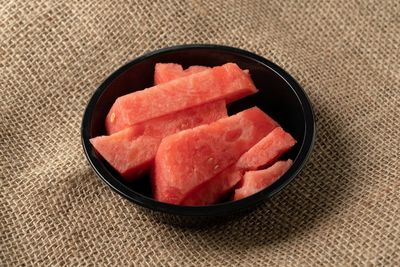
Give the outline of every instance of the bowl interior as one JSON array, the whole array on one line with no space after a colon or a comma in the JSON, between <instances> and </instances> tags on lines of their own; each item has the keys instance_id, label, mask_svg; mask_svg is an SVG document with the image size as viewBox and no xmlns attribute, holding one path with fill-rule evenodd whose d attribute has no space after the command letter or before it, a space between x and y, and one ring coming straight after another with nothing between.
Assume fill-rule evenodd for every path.
<instances>
[{"instance_id":1,"label":"bowl interior","mask_svg":"<svg viewBox=\"0 0 400 267\"><path fill-rule=\"evenodd\" d=\"M271 194L290 180L301 167L306 158L312 142L306 139L306 134L310 135L311 128L306 127L312 122L312 112L309 106L308 100L301 88L288 74L272 63L251 53L239 49L217 46L184 46L170 49L160 50L137 59L120 68L104 81L92 97L85 113L83 124L83 142L89 159L99 175L110 184L110 178L115 190L115 184L120 184L124 189L123 195L129 195L130 199L143 197L151 201L151 188L148 177L144 176L132 183L124 182L108 163L100 157L87 141L89 138L105 134L104 124L106 115L117 97L131 92L149 87L153 85L154 64L161 62L169 63L171 62L180 64L186 67L193 65L216 66L229 62L237 63L242 69L248 69L255 84L259 91L258 93L233 103L228 108L229 114L233 114L244 109L257 106L273 118L296 139L298 143L283 157L294 159L294 164L285 176L265 194Z\"/></svg>"}]
</instances>

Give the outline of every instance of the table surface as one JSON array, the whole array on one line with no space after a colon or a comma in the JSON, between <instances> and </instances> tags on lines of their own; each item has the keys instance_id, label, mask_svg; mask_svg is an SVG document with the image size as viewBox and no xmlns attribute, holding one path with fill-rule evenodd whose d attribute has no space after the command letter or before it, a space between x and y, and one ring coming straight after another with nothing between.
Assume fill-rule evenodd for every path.
<instances>
[{"instance_id":1,"label":"table surface","mask_svg":"<svg viewBox=\"0 0 400 267\"><path fill-rule=\"evenodd\" d=\"M0 95L0 166L1 170L0 211L0 262L5 265L82 265L111 266L116 265L183 266L400 266L400 177L399 173L400 121L400 6L398 1L208 1L46 1L0 0ZM103 79L118 66L144 53L155 49L185 43L213 43L234 46L255 52L282 66L296 78L309 95L316 113L317 139L312 157L303 172L285 189L256 211L238 220L201 229L178 228L154 221L136 207L113 192L95 176L85 160L80 142L80 123L84 108L90 96Z\"/></svg>"}]
</instances>

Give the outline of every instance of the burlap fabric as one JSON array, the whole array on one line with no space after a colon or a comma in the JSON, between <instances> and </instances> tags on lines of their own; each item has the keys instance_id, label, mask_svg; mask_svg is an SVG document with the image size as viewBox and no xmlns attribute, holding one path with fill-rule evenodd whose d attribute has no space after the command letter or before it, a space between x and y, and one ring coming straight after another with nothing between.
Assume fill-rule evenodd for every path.
<instances>
[{"instance_id":1,"label":"burlap fabric","mask_svg":"<svg viewBox=\"0 0 400 267\"><path fill-rule=\"evenodd\" d=\"M398 1L303 1L90 1L78 0L44 1L2 0L0 6L0 95L0 159L1 175L0 208L0 266L32 265L153 266L400 266L400 189L399 160L400 134L400 6ZM314 105L317 122L317 141L310 161L299 177L260 209L241 219L203 229L182 229L156 222L132 204L113 192L96 177L85 160L80 143L80 122L85 105L95 88L109 73L122 64L150 50L183 43L213 43L231 45L255 52L277 63L291 73L307 91Z\"/></svg>"}]
</instances>

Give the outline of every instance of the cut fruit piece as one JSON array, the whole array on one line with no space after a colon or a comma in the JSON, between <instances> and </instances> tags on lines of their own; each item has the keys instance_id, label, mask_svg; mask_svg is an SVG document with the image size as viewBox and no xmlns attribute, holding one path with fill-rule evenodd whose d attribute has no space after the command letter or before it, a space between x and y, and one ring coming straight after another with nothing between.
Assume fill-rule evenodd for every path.
<instances>
[{"instance_id":1,"label":"cut fruit piece","mask_svg":"<svg viewBox=\"0 0 400 267\"><path fill-rule=\"evenodd\" d=\"M184 72L182 67L180 64L170 63L158 63L155 65L154 72L154 85L162 84L180 77L182 77L183 72Z\"/></svg>"},{"instance_id":2,"label":"cut fruit piece","mask_svg":"<svg viewBox=\"0 0 400 267\"><path fill-rule=\"evenodd\" d=\"M236 166L231 166L226 169L221 173L215 176L202 184L198 186L187 194L180 204L190 206L200 206L214 204L226 196L231 189L235 187L241 180L243 176L241 172L234 167Z\"/></svg>"},{"instance_id":3,"label":"cut fruit piece","mask_svg":"<svg viewBox=\"0 0 400 267\"><path fill-rule=\"evenodd\" d=\"M272 163L293 146L295 145L296 141L290 134L284 131L281 127L274 128L274 130L252 147L244 154L240 158L236 164L236 168L243 170L255 170L261 167L268 165Z\"/></svg>"},{"instance_id":4,"label":"cut fruit piece","mask_svg":"<svg viewBox=\"0 0 400 267\"><path fill-rule=\"evenodd\" d=\"M213 122L228 116L224 99L218 101L205 104L184 110L140 123L118 132L109 136L101 136L90 139L90 141L95 148L112 167L117 170L124 179L131 180L141 175L151 167L158 147L163 137L173 134L182 130Z\"/></svg>"},{"instance_id":5,"label":"cut fruit piece","mask_svg":"<svg viewBox=\"0 0 400 267\"><path fill-rule=\"evenodd\" d=\"M158 63L155 65L154 78L154 84L156 85L168 82L178 78L187 76L196 73L200 72L204 70L209 69L209 67L201 66L192 66L185 70L183 70L182 66L178 64L172 63Z\"/></svg>"},{"instance_id":6,"label":"cut fruit piece","mask_svg":"<svg viewBox=\"0 0 400 267\"><path fill-rule=\"evenodd\" d=\"M101 136L90 139L90 141L98 153L127 181L130 181L137 177L138 177L151 167L151 164L157 149L160 139L149 136L142 136L138 135L134 128L132 127L109 136Z\"/></svg>"},{"instance_id":7,"label":"cut fruit piece","mask_svg":"<svg viewBox=\"0 0 400 267\"><path fill-rule=\"evenodd\" d=\"M164 202L175 204L179 204L187 195L191 191L237 161L241 155L260 140L267 134L279 125L273 119L256 107L254 107L227 118L221 119L213 123L182 131L164 138L160 145L156 155L154 171L152 178L153 190L155 199Z\"/></svg>"},{"instance_id":8,"label":"cut fruit piece","mask_svg":"<svg viewBox=\"0 0 400 267\"><path fill-rule=\"evenodd\" d=\"M185 75L189 75L193 74L209 69L210 67L194 65L192 66L191 66L185 70Z\"/></svg>"},{"instance_id":9,"label":"cut fruit piece","mask_svg":"<svg viewBox=\"0 0 400 267\"><path fill-rule=\"evenodd\" d=\"M281 127L277 127L241 156L234 166L232 166L226 169L188 194L182 202L181 205L207 205L216 203L219 200L229 191L234 188L241 179L242 175L245 171L254 170L272 163L284 153L290 149L296 142L290 134L284 131Z\"/></svg>"},{"instance_id":10,"label":"cut fruit piece","mask_svg":"<svg viewBox=\"0 0 400 267\"><path fill-rule=\"evenodd\" d=\"M176 79L166 83L160 84L144 90L138 91L119 97L112 106L106 118L106 128L108 133L112 134L137 123L172 113L198 105L222 99L225 99L228 103L246 96L257 92L249 74L245 73L235 63L228 63L221 66L212 68L184 77Z\"/></svg>"},{"instance_id":11,"label":"cut fruit piece","mask_svg":"<svg viewBox=\"0 0 400 267\"><path fill-rule=\"evenodd\" d=\"M233 199L236 200L242 199L249 196L254 194L268 187L276 181L290 168L292 164L292 160L288 159L287 161L279 161L274 164L268 168L263 170L251 171L246 172L243 178L243 182L240 188L236 189L234 195Z\"/></svg>"}]
</instances>

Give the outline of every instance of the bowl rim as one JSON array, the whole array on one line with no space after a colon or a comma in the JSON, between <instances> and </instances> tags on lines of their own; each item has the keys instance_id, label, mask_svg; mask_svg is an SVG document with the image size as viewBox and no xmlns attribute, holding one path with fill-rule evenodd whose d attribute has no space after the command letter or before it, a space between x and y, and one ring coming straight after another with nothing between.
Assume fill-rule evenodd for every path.
<instances>
[{"instance_id":1,"label":"bowl rim","mask_svg":"<svg viewBox=\"0 0 400 267\"><path fill-rule=\"evenodd\" d=\"M156 211L169 214L185 216L222 216L234 214L250 209L265 201L280 191L296 177L309 159L315 140L315 125L314 114L311 103L309 98L303 89L293 77L280 67L274 63L256 54L242 49L229 46L212 44L185 44L160 49L146 53L126 63L113 72L99 85L90 98L84 112L81 127L81 140L85 156L98 177L116 192L132 202L150 210ZM298 154L289 170L272 185L244 199L204 206L185 206L177 205L161 202L136 192L127 186L103 167L99 159L93 156L93 148L89 140L90 136L91 120L94 109L99 98L113 80L132 66L147 59L157 55L183 50L190 50L193 49L218 50L235 54L248 58L259 63L268 68L278 75L290 86L292 90L297 96L303 109L303 113L305 121L305 128L304 139L302 143Z\"/></svg>"}]
</instances>

